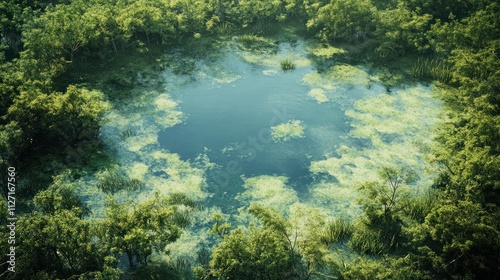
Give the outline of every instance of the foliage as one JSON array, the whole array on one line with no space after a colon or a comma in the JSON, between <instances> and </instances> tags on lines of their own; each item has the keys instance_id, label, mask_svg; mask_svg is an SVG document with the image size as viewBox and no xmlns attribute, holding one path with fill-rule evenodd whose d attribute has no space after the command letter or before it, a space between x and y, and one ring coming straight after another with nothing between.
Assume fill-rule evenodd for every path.
<instances>
[{"instance_id":1,"label":"foliage","mask_svg":"<svg viewBox=\"0 0 500 280\"><path fill-rule=\"evenodd\" d=\"M168 198L155 194L155 196L138 204L134 205L130 203L122 204L117 203L112 197L108 201L108 206L106 210L106 217L100 222L99 229L100 242L102 247L113 255L119 256L124 253L127 255L130 267L134 267L137 262L145 265L148 263L150 255L154 252L159 252L163 251L166 245L176 240L180 237L183 228L187 226L184 219L181 224L175 217L180 213L189 212L189 208L169 204Z\"/></svg>"},{"instance_id":2,"label":"foliage","mask_svg":"<svg viewBox=\"0 0 500 280\"><path fill-rule=\"evenodd\" d=\"M308 27L319 31L319 36L326 41L331 41L340 40L350 42L361 40L366 36L369 36L375 20L376 9L369 0L341 0L337 1L333 1L319 8L316 15L307 22Z\"/></svg>"},{"instance_id":3,"label":"foliage","mask_svg":"<svg viewBox=\"0 0 500 280\"><path fill-rule=\"evenodd\" d=\"M409 280L428 279L432 279L427 273L419 270L412 261L413 261L410 256L406 256L403 258L385 257L379 260L373 260L364 258L356 261L356 263L347 266L342 273L343 279L378 279Z\"/></svg>"},{"instance_id":4,"label":"foliage","mask_svg":"<svg viewBox=\"0 0 500 280\"><path fill-rule=\"evenodd\" d=\"M252 204L247 211L257 218L262 226L251 225L247 228L241 226L232 230L227 234L221 235L224 240L213 249L210 264L210 272L211 276L244 279L304 279L325 273L332 275L337 273L335 264L328 259L325 245L320 242L320 238L310 232L308 236L303 238L304 242L300 241L301 237L294 235L289 221L279 214L258 204ZM221 220L215 223L220 224Z\"/></svg>"},{"instance_id":5,"label":"foliage","mask_svg":"<svg viewBox=\"0 0 500 280\"><path fill-rule=\"evenodd\" d=\"M423 255L424 260L429 262L436 272L443 276L450 275L460 275L465 279L490 278L498 273L496 267L500 260L498 254L500 249L498 214L491 216L479 204L468 201L459 201L455 204L444 203L430 213L416 235L419 241L425 241L418 249Z\"/></svg>"},{"instance_id":6,"label":"foliage","mask_svg":"<svg viewBox=\"0 0 500 280\"><path fill-rule=\"evenodd\" d=\"M58 176L54 178L54 182L48 189L41 191L34 197L33 201L36 207L46 214L53 214L57 211L62 210L75 210L76 212L80 211L82 214L86 214L90 211L86 207L82 202L80 198L75 191L75 187L64 174Z\"/></svg>"},{"instance_id":7,"label":"foliage","mask_svg":"<svg viewBox=\"0 0 500 280\"><path fill-rule=\"evenodd\" d=\"M60 278L67 278L73 275L84 275L93 272L103 271L105 265L104 258L99 249L92 241L93 236L92 229L89 222L79 219L80 213L73 210L57 210L53 213L47 214L34 213L22 217L18 222L16 230L19 237L16 241L17 245L16 254L16 270L15 279L27 279L41 272L53 275Z\"/></svg>"},{"instance_id":8,"label":"foliage","mask_svg":"<svg viewBox=\"0 0 500 280\"><path fill-rule=\"evenodd\" d=\"M356 224L349 245L360 252L378 255L385 253L392 249L398 248L402 241L401 227L401 223L404 201L408 196L408 189L407 185L415 181L416 175L413 170L403 168L383 167L379 169L379 176L382 182L371 182L363 185L358 189L362 195L357 201L364 209L364 216Z\"/></svg>"}]
</instances>

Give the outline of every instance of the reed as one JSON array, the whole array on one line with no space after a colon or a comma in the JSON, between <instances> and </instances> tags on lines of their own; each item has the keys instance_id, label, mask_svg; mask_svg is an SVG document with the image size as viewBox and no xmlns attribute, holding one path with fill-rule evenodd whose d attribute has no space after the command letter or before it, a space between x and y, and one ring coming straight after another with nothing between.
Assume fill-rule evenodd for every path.
<instances>
[{"instance_id":1,"label":"reed","mask_svg":"<svg viewBox=\"0 0 500 280\"><path fill-rule=\"evenodd\" d=\"M413 76L417 78L427 79L431 79L439 81L443 83L449 83L452 78L452 71L451 67L447 63L442 60L433 58L434 59L424 58L418 58L413 70Z\"/></svg>"},{"instance_id":2,"label":"reed","mask_svg":"<svg viewBox=\"0 0 500 280\"><path fill-rule=\"evenodd\" d=\"M280 61L280 66L283 71L290 71L295 69L295 65L290 58L285 58Z\"/></svg>"},{"instance_id":3,"label":"reed","mask_svg":"<svg viewBox=\"0 0 500 280\"><path fill-rule=\"evenodd\" d=\"M379 216L368 219L365 218L358 222L354 228L353 232L348 244L351 248L363 254L380 255L384 254L391 250L398 248L401 244L402 239L401 232L401 225L399 219L396 219L384 216Z\"/></svg>"},{"instance_id":4,"label":"reed","mask_svg":"<svg viewBox=\"0 0 500 280\"><path fill-rule=\"evenodd\" d=\"M352 235L354 228L351 222L347 220L341 218L333 221L328 224L325 229L321 234L320 239L323 243L329 246L341 240L349 237Z\"/></svg>"},{"instance_id":5,"label":"reed","mask_svg":"<svg viewBox=\"0 0 500 280\"><path fill-rule=\"evenodd\" d=\"M215 27L215 33L220 36L227 36L234 32L234 25L228 22L223 22Z\"/></svg>"},{"instance_id":6,"label":"reed","mask_svg":"<svg viewBox=\"0 0 500 280\"><path fill-rule=\"evenodd\" d=\"M418 197L413 197L405 201L403 208L404 213L407 217L412 219L421 223L424 222L426 216L430 213L433 208L437 203L438 199L438 194L434 191L429 191L424 194Z\"/></svg>"},{"instance_id":7,"label":"reed","mask_svg":"<svg viewBox=\"0 0 500 280\"><path fill-rule=\"evenodd\" d=\"M144 185L140 180L134 179L129 179L127 175L122 172L118 171L107 171L101 175L97 184L97 188L108 194L113 194L122 190L133 191L138 189L141 190Z\"/></svg>"},{"instance_id":8,"label":"reed","mask_svg":"<svg viewBox=\"0 0 500 280\"><path fill-rule=\"evenodd\" d=\"M119 133L120 138L123 140L128 139L126 138L132 137L137 135L136 131L135 131L131 129L127 129L122 131Z\"/></svg>"}]
</instances>

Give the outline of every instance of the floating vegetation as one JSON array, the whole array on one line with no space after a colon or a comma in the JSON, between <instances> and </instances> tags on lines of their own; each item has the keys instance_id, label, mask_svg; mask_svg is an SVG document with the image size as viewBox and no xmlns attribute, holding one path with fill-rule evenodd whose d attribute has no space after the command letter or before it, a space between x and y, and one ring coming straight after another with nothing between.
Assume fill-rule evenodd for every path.
<instances>
[{"instance_id":1,"label":"floating vegetation","mask_svg":"<svg viewBox=\"0 0 500 280\"><path fill-rule=\"evenodd\" d=\"M352 128L348 136L355 141L361 141L364 145L346 143L338 147L334 155L328 155L326 159L311 162L309 170L321 178L328 176L326 180L315 184L311 186L311 200L316 204L331 204L334 210L354 218L360 212L360 208L351 206L357 195L352 186L358 186L365 181L375 181L379 178L375 171L378 166L391 164L414 169L420 176L416 185L411 187L417 189L421 186L431 186L433 178L425 170L430 167L424 160L425 152L431 144L434 133L432 127L440 122L439 109L440 104L433 99L429 89L420 86L403 90L394 90L392 95L382 94L367 97L356 101L352 109L346 110L346 115ZM390 133L390 138L384 137Z\"/></svg>"},{"instance_id":2,"label":"floating vegetation","mask_svg":"<svg viewBox=\"0 0 500 280\"><path fill-rule=\"evenodd\" d=\"M330 45L323 46L322 44L321 46L307 48L307 50L315 56L319 58L326 59L331 59L335 56L341 55L345 55L346 51L343 49L334 47Z\"/></svg>"},{"instance_id":3,"label":"floating vegetation","mask_svg":"<svg viewBox=\"0 0 500 280\"><path fill-rule=\"evenodd\" d=\"M316 100L318 104L328 102L328 98L326 95L324 90L320 88L314 88L309 91L308 96Z\"/></svg>"},{"instance_id":4,"label":"floating vegetation","mask_svg":"<svg viewBox=\"0 0 500 280\"><path fill-rule=\"evenodd\" d=\"M272 137L275 142L285 142L290 140L294 138L303 138L304 136L304 126L301 120L291 120L286 123L280 124L271 128L271 133Z\"/></svg>"},{"instance_id":5,"label":"floating vegetation","mask_svg":"<svg viewBox=\"0 0 500 280\"><path fill-rule=\"evenodd\" d=\"M287 212L290 206L291 205L298 202L298 197L294 190L291 189L286 186L287 178L283 176L275 176L264 175L250 178L244 178L244 186L245 191L237 197L241 200L260 203L271 207L276 210L282 213Z\"/></svg>"},{"instance_id":6,"label":"floating vegetation","mask_svg":"<svg viewBox=\"0 0 500 280\"><path fill-rule=\"evenodd\" d=\"M291 59L289 58L285 58L280 61L280 66L283 71L290 71L295 69L295 65Z\"/></svg>"},{"instance_id":7,"label":"floating vegetation","mask_svg":"<svg viewBox=\"0 0 500 280\"><path fill-rule=\"evenodd\" d=\"M443 83L449 83L452 78L452 72L451 66L440 59L432 58L434 59L426 58L421 58L419 57L414 67L413 72L413 76L417 78L426 79L431 79L436 80Z\"/></svg>"}]
</instances>

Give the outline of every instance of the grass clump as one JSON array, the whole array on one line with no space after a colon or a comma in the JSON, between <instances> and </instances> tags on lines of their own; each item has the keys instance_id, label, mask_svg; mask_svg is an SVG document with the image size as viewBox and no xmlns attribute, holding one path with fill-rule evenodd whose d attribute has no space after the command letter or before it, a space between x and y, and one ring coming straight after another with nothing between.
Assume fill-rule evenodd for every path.
<instances>
[{"instance_id":1,"label":"grass clump","mask_svg":"<svg viewBox=\"0 0 500 280\"><path fill-rule=\"evenodd\" d=\"M416 197L412 197L404 201L403 211L406 217L422 223L424 222L426 217L436 205L438 200L438 196L437 192L433 191L429 191L424 194L420 196Z\"/></svg>"},{"instance_id":2,"label":"grass clump","mask_svg":"<svg viewBox=\"0 0 500 280\"><path fill-rule=\"evenodd\" d=\"M102 191L107 194L113 194L123 190L132 191L139 189L139 190L143 188L144 184L140 180L134 179L130 179L123 171L117 170L110 170L97 175L99 180L96 186Z\"/></svg>"},{"instance_id":3,"label":"grass clump","mask_svg":"<svg viewBox=\"0 0 500 280\"><path fill-rule=\"evenodd\" d=\"M351 236L354 228L351 222L347 220L341 218L330 222L321 234L320 239L323 243L329 246L343 239Z\"/></svg>"},{"instance_id":4,"label":"grass clump","mask_svg":"<svg viewBox=\"0 0 500 280\"><path fill-rule=\"evenodd\" d=\"M383 216L380 216L369 219L365 218L357 222L355 226L350 240L349 241L349 246L360 253L364 254L381 255L398 248L401 244L402 238L400 222L396 219L392 219L389 217Z\"/></svg>"},{"instance_id":5,"label":"grass clump","mask_svg":"<svg viewBox=\"0 0 500 280\"><path fill-rule=\"evenodd\" d=\"M437 59L422 58L418 58L413 70L413 76L417 78L426 79L432 79L444 83L449 83L452 78L452 70L450 66L441 60Z\"/></svg>"},{"instance_id":6,"label":"grass clump","mask_svg":"<svg viewBox=\"0 0 500 280\"><path fill-rule=\"evenodd\" d=\"M221 23L215 27L215 33L220 36L227 36L233 33L235 28L234 29L234 25L228 22L223 22Z\"/></svg>"},{"instance_id":7,"label":"grass clump","mask_svg":"<svg viewBox=\"0 0 500 280\"><path fill-rule=\"evenodd\" d=\"M136 131L131 129L127 129L122 131L119 133L120 138L123 140L125 140L126 139L137 135Z\"/></svg>"},{"instance_id":8,"label":"grass clump","mask_svg":"<svg viewBox=\"0 0 500 280\"><path fill-rule=\"evenodd\" d=\"M283 71L290 71L295 69L295 65L291 59L289 58L285 58L280 61L280 66Z\"/></svg>"},{"instance_id":9,"label":"grass clump","mask_svg":"<svg viewBox=\"0 0 500 280\"><path fill-rule=\"evenodd\" d=\"M285 142L290 140L294 138L303 138L304 136L304 126L301 120L291 120L286 123L280 124L271 128L271 133L272 137L275 142Z\"/></svg>"}]
</instances>

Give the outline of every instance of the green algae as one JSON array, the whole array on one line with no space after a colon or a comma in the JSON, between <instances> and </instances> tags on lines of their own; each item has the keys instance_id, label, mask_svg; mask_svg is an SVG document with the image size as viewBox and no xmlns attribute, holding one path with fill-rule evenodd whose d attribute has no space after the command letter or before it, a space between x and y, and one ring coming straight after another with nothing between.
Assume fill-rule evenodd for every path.
<instances>
[{"instance_id":1,"label":"green algae","mask_svg":"<svg viewBox=\"0 0 500 280\"><path fill-rule=\"evenodd\" d=\"M250 178L244 178L244 183L243 188L246 190L237 197L239 199L248 203L251 202L258 202L264 205L269 206L280 212L286 212L291 205L298 202L298 198L295 191L286 186L288 178L281 176L275 176L264 175Z\"/></svg>"},{"instance_id":2,"label":"green algae","mask_svg":"<svg viewBox=\"0 0 500 280\"><path fill-rule=\"evenodd\" d=\"M309 91L308 96L315 100L319 104L324 103L329 101L328 97L327 97L326 93L323 89L319 88L314 88Z\"/></svg>"},{"instance_id":3,"label":"green algae","mask_svg":"<svg viewBox=\"0 0 500 280\"><path fill-rule=\"evenodd\" d=\"M305 137L304 134L304 130L305 126L304 126L302 121L298 120L291 120L286 123L281 124L271 127L271 131L272 139L276 142L285 142L295 138L301 138Z\"/></svg>"}]
</instances>

